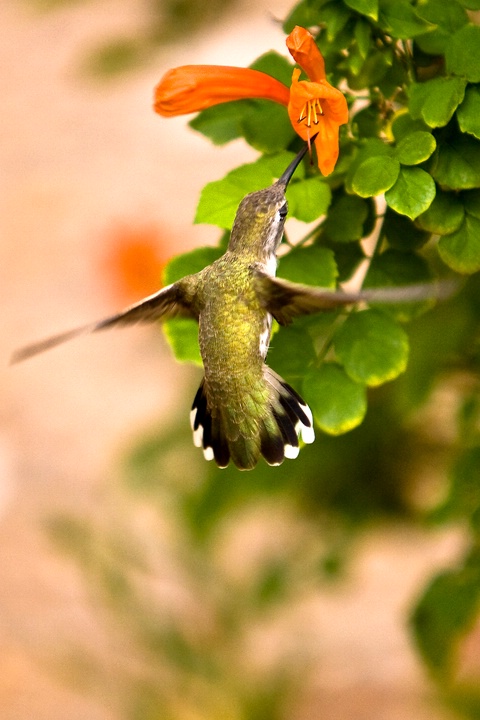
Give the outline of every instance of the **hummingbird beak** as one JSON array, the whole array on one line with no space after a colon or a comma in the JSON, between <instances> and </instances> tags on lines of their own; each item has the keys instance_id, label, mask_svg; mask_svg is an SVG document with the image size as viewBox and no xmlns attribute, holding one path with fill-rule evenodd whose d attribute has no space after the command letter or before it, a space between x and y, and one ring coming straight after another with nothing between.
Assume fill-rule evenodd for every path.
<instances>
[{"instance_id":1,"label":"hummingbird beak","mask_svg":"<svg viewBox=\"0 0 480 720\"><path fill-rule=\"evenodd\" d=\"M305 155L311 148L311 144L315 139L317 134L310 139L300 151L284 172L280 178L278 179L276 184L281 185L286 189L286 188L296 169L299 164Z\"/></svg>"}]
</instances>

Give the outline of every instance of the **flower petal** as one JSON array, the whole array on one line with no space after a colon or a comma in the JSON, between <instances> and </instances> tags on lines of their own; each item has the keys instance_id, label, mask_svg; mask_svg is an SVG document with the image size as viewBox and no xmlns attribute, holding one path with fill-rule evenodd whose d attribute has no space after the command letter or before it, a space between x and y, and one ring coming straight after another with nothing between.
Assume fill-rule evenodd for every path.
<instances>
[{"instance_id":1,"label":"flower petal","mask_svg":"<svg viewBox=\"0 0 480 720\"><path fill-rule=\"evenodd\" d=\"M317 154L318 167L323 175L327 176L334 170L339 154L339 125L327 118L315 132L317 132L317 136L314 141Z\"/></svg>"},{"instance_id":2,"label":"flower petal","mask_svg":"<svg viewBox=\"0 0 480 720\"><path fill-rule=\"evenodd\" d=\"M298 81L300 71L296 68L293 74L288 113L293 126L302 139L308 140L318 133L315 143L317 150L319 168L324 175L330 174L334 168L339 152L338 142L339 126L348 121L348 107L344 95L325 80L318 82ZM314 110L310 118L307 108L309 103L314 103ZM321 114L317 111L320 106Z\"/></svg>"},{"instance_id":3,"label":"flower petal","mask_svg":"<svg viewBox=\"0 0 480 720\"><path fill-rule=\"evenodd\" d=\"M169 70L155 88L154 103L154 110L164 117L193 113L224 102L246 98L260 98L272 100L287 107L289 99L289 89L275 78L257 70L224 66L188 65Z\"/></svg>"},{"instance_id":4,"label":"flower petal","mask_svg":"<svg viewBox=\"0 0 480 720\"><path fill-rule=\"evenodd\" d=\"M312 81L317 82L326 78L324 58L319 50L312 35L304 28L296 26L287 38L286 43L289 50L296 63L298 63Z\"/></svg>"}]
</instances>

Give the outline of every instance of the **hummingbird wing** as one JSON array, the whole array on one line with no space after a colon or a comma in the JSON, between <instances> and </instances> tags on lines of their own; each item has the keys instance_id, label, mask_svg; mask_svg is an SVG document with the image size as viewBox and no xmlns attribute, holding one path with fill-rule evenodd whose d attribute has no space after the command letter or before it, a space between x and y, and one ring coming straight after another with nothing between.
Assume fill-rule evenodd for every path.
<instances>
[{"instance_id":1,"label":"hummingbird wing","mask_svg":"<svg viewBox=\"0 0 480 720\"><path fill-rule=\"evenodd\" d=\"M55 335L23 347L14 352L11 359L12 363L20 362L70 340L80 335L105 329L140 323L150 323L160 320L164 320L180 314L186 317L196 317L190 305L185 296L181 283L177 282L168 286L132 305L120 312L103 320L87 324Z\"/></svg>"},{"instance_id":2,"label":"hummingbird wing","mask_svg":"<svg viewBox=\"0 0 480 720\"><path fill-rule=\"evenodd\" d=\"M427 284L417 284L400 287L376 288L361 290L357 292L346 292L339 290L332 290L295 283L279 278L272 277L259 270L254 270L254 282L256 291L261 303L273 316L279 324L284 325L290 324L295 317L320 312L332 311L338 308L362 302L397 303L402 302L416 302L431 298L436 299L445 297L453 293L459 287L455 281L445 281Z\"/></svg>"}]
</instances>

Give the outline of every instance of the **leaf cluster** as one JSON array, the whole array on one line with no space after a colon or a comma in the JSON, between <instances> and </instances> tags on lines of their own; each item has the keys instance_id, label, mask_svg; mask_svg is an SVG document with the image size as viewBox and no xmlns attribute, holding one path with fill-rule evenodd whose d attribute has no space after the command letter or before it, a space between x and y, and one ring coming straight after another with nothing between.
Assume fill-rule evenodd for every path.
<instances>
[{"instance_id":1,"label":"leaf cluster","mask_svg":"<svg viewBox=\"0 0 480 720\"><path fill-rule=\"evenodd\" d=\"M324 57L329 81L345 90L350 106L350 122L341 132L340 158L333 173L325 179L308 161L298 170L287 191L289 216L309 225L303 237L290 245L280 260L278 275L295 281L331 288L352 278L361 265L366 273L365 286L395 286L428 281L447 272L470 273L480 270L480 141L477 106L479 98L480 29L471 23L465 8L473 2L430 0L414 3L407 0L302 0L283 23L287 33L297 24L319 28L317 41ZM432 305L428 302L390 308L384 307L296 322L295 328L281 328L275 336L268 362L298 387L312 406L318 426L330 434L340 434L360 424L367 410L367 389L394 379L406 369L409 351L408 336L400 324ZM301 145L290 124L286 108L264 100L249 99L217 105L198 114L189 124L218 145L241 137L262 153L258 160L235 169L221 179L208 183L202 191L195 220L229 230L243 195L272 184ZM199 361L193 329L184 321L171 321L166 332L179 359ZM279 53L268 52L251 65L289 85L293 65ZM185 268L197 270L201 249L185 259ZM176 278L167 270L167 283ZM205 251L205 263L212 255Z\"/></svg>"}]
</instances>

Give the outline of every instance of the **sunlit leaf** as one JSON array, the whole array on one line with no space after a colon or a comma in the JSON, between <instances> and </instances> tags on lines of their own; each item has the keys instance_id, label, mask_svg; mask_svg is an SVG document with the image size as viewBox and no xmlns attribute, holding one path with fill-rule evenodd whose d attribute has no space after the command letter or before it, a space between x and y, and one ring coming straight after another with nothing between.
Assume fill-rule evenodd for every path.
<instances>
[{"instance_id":1,"label":"sunlit leaf","mask_svg":"<svg viewBox=\"0 0 480 720\"><path fill-rule=\"evenodd\" d=\"M334 257L333 250L316 245L311 246L294 248L281 258L279 265L278 272L279 276L294 282L302 283L327 288L335 288L338 272Z\"/></svg>"},{"instance_id":2,"label":"sunlit leaf","mask_svg":"<svg viewBox=\"0 0 480 720\"><path fill-rule=\"evenodd\" d=\"M473 135L475 138L480 139L480 89L476 86L468 86L465 93L465 98L457 110L457 118L461 131Z\"/></svg>"},{"instance_id":3,"label":"sunlit leaf","mask_svg":"<svg viewBox=\"0 0 480 720\"><path fill-rule=\"evenodd\" d=\"M303 393L313 412L316 423L324 432L333 435L339 435L352 429L362 422L366 412L367 404L365 385L357 383L351 379L339 365L331 363L324 363L321 368L310 371L305 377L303 384Z\"/></svg>"},{"instance_id":4,"label":"sunlit leaf","mask_svg":"<svg viewBox=\"0 0 480 720\"><path fill-rule=\"evenodd\" d=\"M402 167L396 182L385 194L385 198L389 206L398 213L402 214L414 219L423 212L427 210L434 198L436 190L434 181L430 174L420 168L404 168Z\"/></svg>"},{"instance_id":5,"label":"sunlit leaf","mask_svg":"<svg viewBox=\"0 0 480 720\"><path fill-rule=\"evenodd\" d=\"M409 347L408 338L403 328L388 316L376 310L369 310L360 312L351 313L336 334L334 340L335 351L349 376L357 382L366 384L370 386L376 386L393 379L405 370L407 364Z\"/></svg>"},{"instance_id":6,"label":"sunlit leaf","mask_svg":"<svg viewBox=\"0 0 480 720\"><path fill-rule=\"evenodd\" d=\"M377 195L383 193L393 186L397 180L400 170L400 163L396 158L385 156L378 156L366 159L357 169L353 177L352 184L352 188L356 194L364 198Z\"/></svg>"},{"instance_id":7,"label":"sunlit leaf","mask_svg":"<svg viewBox=\"0 0 480 720\"><path fill-rule=\"evenodd\" d=\"M376 21L378 18L378 0L345 0L346 5L356 11L363 15L367 16Z\"/></svg>"},{"instance_id":8,"label":"sunlit leaf","mask_svg":"<svg viewBox=\"0 0 480 720\"><path fill-rule=\"evenodd\" d=\"M304 222L312 222L326 213L329 207L332 196L330 186L320 177L313 177L289 184L286 194L288 205L289 216L294 217Z\"/></svg>"},{"instance_id":9,"label":"sunlit leaf","mask_svg":"<svg viewBox=\"0 0 480 720\"><path fill-rule=\"evenodd\" d=\"M464 98L466 84L466 80L460 77L437 77L425 82L412 84L410 91L409 111L413 119L423 119L431 128L442 127L449 122L457 108Z\"/></svg>"},{"instance_id":10,"label":"sunlit leaf","mask_svg":"<svg viewBox=\"0 0 480 720\"><path fill-rule=\"evenodd\" d=\"M401 164L408 165L416 165L423 162L429 158L436 148L436 141L431 133L423 131L416 131L404 137L398 144L395 149L395 156Z\"/></svg>"},{"instance_id":11,"label":"sunlit leaf","mask_svg":"<svg viewBox=\"0 0 480 720\"><path fill-rule=\"evenodd\" d=\"M396 38L403 39L407 39L415 36L424 33L435 26L420 17L408 0L380 0L379 23L383 29L390 33Z\"/></svg>"}]
</instances>

